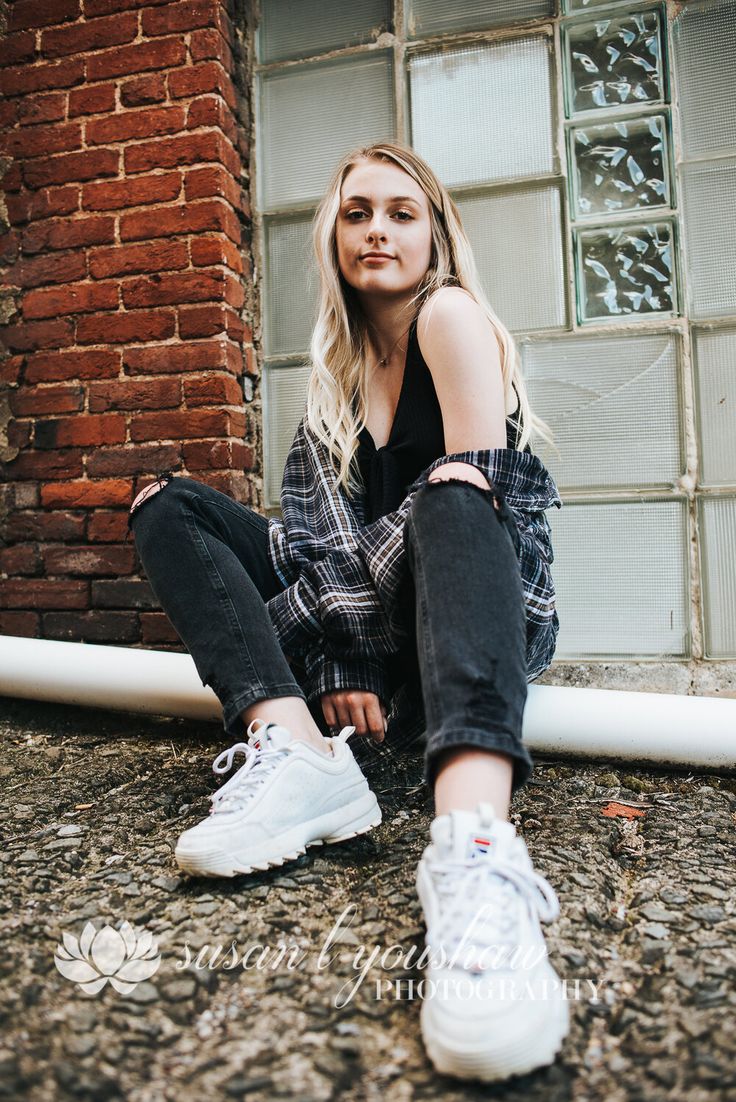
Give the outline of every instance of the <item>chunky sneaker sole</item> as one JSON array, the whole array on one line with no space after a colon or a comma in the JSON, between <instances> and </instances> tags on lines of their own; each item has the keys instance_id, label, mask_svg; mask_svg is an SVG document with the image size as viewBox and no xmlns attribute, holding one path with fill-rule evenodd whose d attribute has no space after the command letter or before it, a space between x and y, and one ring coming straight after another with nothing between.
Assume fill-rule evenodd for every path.
<instances>
[{"instance_id":1,"label":"chunky sneaker sole","mask_svg":"<svg viewBox=\"0 0 736 1102\"><path fill-rule=\"evenodd\" d=\"M252 733L256 719L249 729L249 744L238 744L216 758L215 772L226 772L217 765L224 756L230 769L234 752L239 748L247 754L246 764L212 797L213 807L210 817L183 833L178 841L174 856L180 870L197 876L231 877L279 866L304 854L307 847L341 842L371 830L382 822L381 809L346 741L356 728L347 726L332 741L333 755L322 754L271 723ZM300 798L304 806L304 818L299 815Z\"/></svg>"},{"instance_id":2,"label":"chunky sneaker sole","mask_svg":"<svg viewBox=\"0 0 736 1102\"><path fill-rule=\"evenodd\" d=\"M506 1007L503 1016L503 1026L494 1038L490 1029L474 1039L472 1028L465 1030L465 1039L459 1039L452 1028L457 1022L435 1005L431 998L423 1001L420 1014L422 1036L427 1054L438 1072L461 1079L476 1079L485 1082L495 1082L525 1074L554 1062L569 1031L569 1008L562 995L557 974L550 967L548 985L559 992L539 1001L539 1006L525 1000L517 1004L511 1011ZM519 1026L514 1029L514 1019L519 1019ZM434 976L435 985L443 982Z\"/></svg>"}]
</instances>

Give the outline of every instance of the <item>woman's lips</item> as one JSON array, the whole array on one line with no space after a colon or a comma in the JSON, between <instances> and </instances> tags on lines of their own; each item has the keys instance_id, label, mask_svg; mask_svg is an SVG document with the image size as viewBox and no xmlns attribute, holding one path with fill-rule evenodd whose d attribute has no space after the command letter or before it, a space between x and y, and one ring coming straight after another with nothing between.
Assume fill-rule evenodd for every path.
<instances>
[{"instance_id":1,"label":"woman's lips","mask_svg":"<svg viewBox=\"0 0 736 1102\"><path fill-rule=\"evenodd\" d=\"M384 263L394 259L393 257L386 255L369 255L362 256L363 263Z\"/></svg>"}]
</instances>

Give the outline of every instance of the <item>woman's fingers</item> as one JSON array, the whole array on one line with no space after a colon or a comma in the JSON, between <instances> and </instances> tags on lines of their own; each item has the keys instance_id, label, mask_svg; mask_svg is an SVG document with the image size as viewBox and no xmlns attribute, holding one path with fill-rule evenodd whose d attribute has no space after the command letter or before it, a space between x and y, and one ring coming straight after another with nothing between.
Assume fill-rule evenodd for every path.
<instances>
[{"instance_id":1,"label":"woman's fingers","mask_svg":"<svg viewBox=\"0 0 736 1102\"><path fill-rule=\"evenodd\" d=\"M321 702L322 702L322 708L325 721L329 728L337 727L338 719L334 705L331 696L328 694L323 694Z\"/></svg>"},{"instance_id":2,"label":"woman's fingers","mask_svg":"<svg viewBox=\"0 0 736 1102\"><path fill-rule=\"evenodd\" d=\"M354 726L357 735L369 735L377 742L382 742L386 731L386 713L384 705L376 694L369 692L360 692L351 690L322 694L322 707L326 723L332 728Z\"/></svg>"},{"instance_id":3,"label":"woman's fingers","mask_svg":"<svg viewBox=\"0 0 736 1102\"><path fill-rule=\"evenodd\" d=\"M378 743L382 742L384 738L384 719L379 699L375 694L369 694L369 698L366 703L365 708L365 718L368 729L374 740Z\"/></svg>"}]
</instances>

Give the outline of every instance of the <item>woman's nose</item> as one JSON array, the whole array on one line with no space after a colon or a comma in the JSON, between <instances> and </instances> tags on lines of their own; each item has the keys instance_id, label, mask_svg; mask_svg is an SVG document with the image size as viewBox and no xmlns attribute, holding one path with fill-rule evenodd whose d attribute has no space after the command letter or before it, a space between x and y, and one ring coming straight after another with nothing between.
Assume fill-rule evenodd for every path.
<instances>
[{"instance_id":1,"label":"woman's nose","mask_svg":"<svg viewBox=\"0 0 736 1102\"><path fill-rule=\"evenodd\" d=\"M386 238L386 234L384 224L382 217L378 215L374 215L367 228L367 235L369 239L373 239Z\"/></svg>"}]
</instances>

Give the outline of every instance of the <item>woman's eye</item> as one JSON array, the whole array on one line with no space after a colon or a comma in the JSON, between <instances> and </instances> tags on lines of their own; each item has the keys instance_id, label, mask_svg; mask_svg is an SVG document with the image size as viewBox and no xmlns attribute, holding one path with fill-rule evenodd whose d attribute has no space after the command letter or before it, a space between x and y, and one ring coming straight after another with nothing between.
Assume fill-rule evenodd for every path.
<instances>
[{"instance_id":1,"label":"woman's eye","mask_svg":"<svg viewBox=\"0 0 736 1102\"><path fill-rule=\"evenodd\" d=\"M404 210L400 210L396 212L396 216L401 218L399 219L405 221L413 219L410 212Z\"/></svg>"},{"instance_id":2,"label":"woman's eye","mask_svg":"<svg viewBox=\"0 0 736 1102\"><path fill-rule=\"evenodd\" d=\"M346 217L350 220L358 220L358 218L362 216L366 212L359 210L355 210L347 212Z\"/></svg>"}]
</instances>

